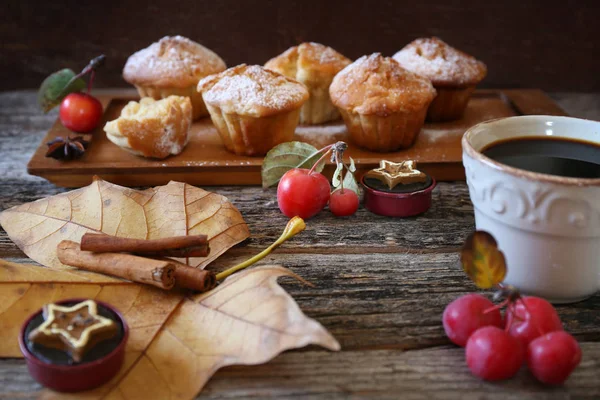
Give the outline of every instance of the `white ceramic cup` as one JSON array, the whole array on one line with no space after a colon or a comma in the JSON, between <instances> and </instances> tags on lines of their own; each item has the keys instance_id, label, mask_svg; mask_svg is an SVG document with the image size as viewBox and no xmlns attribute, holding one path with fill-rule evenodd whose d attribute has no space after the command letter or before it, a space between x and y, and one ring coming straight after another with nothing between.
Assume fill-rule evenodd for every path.
<instances>
[{"instance_id":1,"label":"white ceramic cup","mask_svg":"<svg viewBox=\"0 0 600 400\"><path fill-rule=\"evenodd\" d=\"M476 229L488 231L495 237L506 258L508 271L505 282L519 288L522 293L543 297L554 303L567 303L581 300L594 294L600 287L600 179L572 178L536 173L504 165L483 155L481 151L492 143L509 138L549 136L578 139L600 144L600 122L566 117L546 116L519 116L483 122L473 127L466 132L462 140L463 160L471 199L474 206Z\"/></svg>"}]
</instances>

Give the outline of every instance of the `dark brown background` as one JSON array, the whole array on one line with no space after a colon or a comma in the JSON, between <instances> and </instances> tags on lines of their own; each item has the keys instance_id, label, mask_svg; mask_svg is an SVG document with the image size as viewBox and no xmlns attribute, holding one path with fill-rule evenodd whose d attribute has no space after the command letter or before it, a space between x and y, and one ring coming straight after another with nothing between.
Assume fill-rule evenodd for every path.
<instances>
[{"instance_id":1,"label":"dark brown background","mask_svg":"<svg viewBox=\"0 0 600 400\"><path fill-rule=\"evenodd\" d=\"M482 87L536 87L551 91L600 91L600 57L594 46L600 44L600 2L596 0L567 1L492 1L472 0L449 2L441 0L409 1L301 1L165 0L153 2L98 0L86 2L81 0L61 1L4 0L0 9L0 90L37 87L47 74L67 66L78 70L93 56L104 52L109 58L98 79L98 87L126 86L119 74L128 55L165 35L181 34L201 43L219 53L230 66L240 63L263 63L292 45L309 40L325 43L352 58L377 51L390 55L418 36L436 35L459 48L476 56L488 64L489 74Z\"/></svg>"}]
</instances>

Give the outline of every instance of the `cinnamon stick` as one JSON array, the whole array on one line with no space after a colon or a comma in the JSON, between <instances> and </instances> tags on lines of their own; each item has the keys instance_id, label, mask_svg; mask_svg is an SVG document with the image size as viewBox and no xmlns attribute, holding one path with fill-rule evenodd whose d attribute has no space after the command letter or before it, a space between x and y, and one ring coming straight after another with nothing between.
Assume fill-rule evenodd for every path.
<instances>
[{"instance_id":1,"label":"cinnamon stick","mask_svg":"<svg viewBox=\"0 0 600 400\"><path fill-rule=\"evenodd\" d=\"M80 248L85 251L90 251L98 253L111 253L126 252L140 255L156 257L160 256L181 258L190 257L205 257L209 255L210 251L208 239L206 235L201 235L181 236L146 240L117 237L103 234L85 233L82 238Z\"/></svg>"},{"instance_id":2,"label":"cinnamon stick","mask_svg":"<svg viewBox=\"0 0 600 400\"><path fill-rule=\"evenodd\" d=\"M205 292L210 290L215 287L217 283L216 274L213 272L196 268L180 262L178 261L163 257L158 257L157 260L168 261L176 265L175 274L175 286L186 289L190 289L201 292Z\"/></svg>"},{"instance_id":3,"label":"cinnamon stick","mask_svg":"<svg viewBox=\"0 0 600 400\"><path fill-rule=\"evenodd\" d=\"M175 278L176 286L201 292L205 292L215 288L217 281L214 272L203 270L185 265L180 265L178 264L175 270Z\"/></svg>"},{"instance_id":4,"label":"cinnamon stick","mask_svg":"<svg viewBox=\"0 0 600 400\"><path fill-rule=\"evenodd\" d=\"M59 260L64 264L80 268L89 271L101 273L141 283L149 284L164 289L171 289L175 283L175 275L176 265L172 262L161 260L155 260L136 256L128 254L112 253L95 253L87 251L81 251L78 243L66 240L62 240L57 247L57 255Z\"/></svg>"},{"instance_id":5,"label":"cinnamon stick","mask_svg":"<svg viewBox=\"0 0 600 400\"><path fill-rule=\"evenodd\" d=\"M59 243L57 250L57 256L62 263L90 271L111 275L136 282L150 284L167 290L174 286L204 292L210 290L216 286L216 278L214 272L194 268L180 262L166 258L152 259L121 253L96 253L81 250L79 244L66 240Z\"/></svg>"}]
</instances>

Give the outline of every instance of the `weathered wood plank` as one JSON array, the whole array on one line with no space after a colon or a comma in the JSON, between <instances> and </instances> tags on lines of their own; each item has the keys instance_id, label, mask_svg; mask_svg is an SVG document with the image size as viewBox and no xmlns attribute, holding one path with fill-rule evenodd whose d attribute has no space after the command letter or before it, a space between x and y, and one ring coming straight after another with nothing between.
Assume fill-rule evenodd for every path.
<instances>
[{"instance_id":1,"label":"weathered wood plank","mask_svg":"<svg viewBox=\"0 0 600 400\"><path fill-rule=\"evenodd\" d=\"M562 92L558 93L552 93L551 96L561 107L564 110L571 116L588 119L596 120L600 120L600 93L584 93Z\"/></svg>"},{"instance_id":2,"label":"weathered wood plank","mask_svg":"<svg viewBox=\"0 0 600 400\"><path fill-rule=\"evenodd\" d=\"M511 399L524 398L523 387L527 387L526 396L532 399L587 398L592 399L600 396L600 388L593 380L600 378L597 368L597 361L600 354L600 345L596 343L583 343L582 347L585 355L580 368L575 372L566 386L562 388L549 388L536 383L525 368L512 380L499 383L485 383L471 376L464 362L464 350L453 347L440 347L433 349L406 352L392 351L346 352L331 354L324 352L296 352L283 355L267 365L256 367L232 367L219 372L208 385L200 398L247 397L273 395L279 398L299 397L322 398L457 399ZM269 376L269 381L263 384L264 376Z\"/></svg>"},{"instance_id":3,"label":"weathered wood plank","mask_svg":"<svg viewBox=\"0 0 600 400\"><path fill-rule=\"evenodd\" d=\"M459 266L457 253L398 254L375 253L366 255L322 254L274 254L264 263L281 263L314 284L316 288L306 288L284 280L283 285L307 314L322 323L340 342L344 349L369 349L382 348L415 349L450 343L443 332L441 317L445 306L460 295L477 290ZM579 339L600 341L600 294L583 302L556 307L567 330ZM229 264L241 261L242 257L223 260Z\"/></svg>"},{"instance_id":4,"label":"weathered wood plank","mask_svg":"<svg viewBox=\"0 0 600 400\"><path fill-rule=\"evenodd\" d=\"M473 227L472 207L468 197L468 189L463 183L441 183L433 194L433 206L425 215L404 219L393 219L374 215L363 208L355 215L344 219L336 218L327 209L308 222L306 232L286 244L283 248L314 252L363 252L367 251L404 252L414 249L440 249L458 247ZM244 246L248 248L262 248L274 241L280 234L288 219L279 211L274 188L264 191L257 187L208 187L207 189L226 196L239 208L251 228L252 236ZM0 181L0 210L48 196L63 192L66 190L41 182L32 182L24 186L20 180L11 179ZM5 231L0 231L0 253L10 257L17 257L21 254L5 235Z\"/></svg>"},{"instance_id":5,"label":"weathered wood plank","mask_svg":"<svg viewBox=\"0 0 600 400\"><path fill-rule=\"evenodd\" d=\"M338 339L344 350L380 349L421 349L433 346L449 344L441 324L441 317L446 304L463 294L478 291L459 266L456 252L436 253L311 254L277 251L264 260L263 264L282 264L314 284L314 288L304 286L290 279L282 279L282 284L307 315L318 320ZM600 341L600 294L574 305L556 306L567 330L581 340ZM247 254L238 255L228 254L219 258L214 267L217 271L247 258Z\"/></svg>"},{"instance_id":6,"label":"weathered wood plank","mask_svg":"<svg viewBox=\"0 0 600 400\"><path fill-rule=\"evenodd\" d=\"M447 346L424 350L404 352L397 350L385 350L360 352L350 351L331 353L324 351L292 351L279 356L267 364L249 367L235 366L219 370L197 398L202 399L241 399L268 398L288 399L299 398L322 399L364 399L368 398L387 399L483 399L498 400L527 398L536 400L555 399L598 399L600 395L598 360L600 356L600 343L581 343L583 354L582 362L563 387L549 387L538 384L524 367L512 380L496 383L483 382L470 375L464 361L463 349ZM35 398L40 388L28 375L23 360L4 360L0 365L0 384L3 393L0 398L21 399Z\"/></svg>"},{"instance_id":7,"label":"weathered wood plank","mask_svg":"<svg viewBox=\"0 0 600 400\"><path fill-rule=\"evenodd\" d=\"M544 92L538 89L509 90L503 90L503 92L510 100L513 105L521 114L528 115L534 115L538 114L547 115L553 115L562 116L566 115L565 111L556 105L552 99Z\"/></svg>"}]
</instances>

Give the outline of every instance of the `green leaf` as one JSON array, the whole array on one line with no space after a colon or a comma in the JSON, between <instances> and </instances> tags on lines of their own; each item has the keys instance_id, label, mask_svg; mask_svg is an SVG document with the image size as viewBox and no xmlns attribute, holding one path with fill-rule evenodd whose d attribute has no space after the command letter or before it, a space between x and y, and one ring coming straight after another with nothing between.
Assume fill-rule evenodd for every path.
<instances>
[{"instance_id":1,"label":"green leaf","mask_svg":"<svg viewBox=\"0 0 600 400\"><path fill-rule=\"evenodd\" d=\"M52 74L43 81L38 92L38 102L43 111L46 113L59 104L67 94L80 91L87 86L85 82L82 78L72 79L77 75L70 69L63 69Z\"/></svg>"},{"instance_id":2,"label":"green leaf","mask_svg":"<svg viewBox=\"0 0 600 400\"><path fill-rule=\"evenodd\" d=\"M461 252L461 261L463 269L468 276L472 279L476 286L482 289L489 289L503 281L507 272L504 254L498 248L497 243L493 236L487 232L483 231L476 231L467 238Z\"/></svg>"},{"instance_id":3,"label":"green leaf","mask_svg":"<svg viewBox=\"0 0 600 400\"><path fill-rule=\"evenodd\" d=\"M261 172L262 178L262 187L266 188L277 184L283 175L292 168L310 168L321 158L321 153L314 147L306 143L296 141L283 143L270 150L264 158ZM324 169L324 162L316 166L315 171L320 172Z\"/></svg>"}]
</instances>

